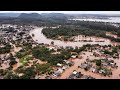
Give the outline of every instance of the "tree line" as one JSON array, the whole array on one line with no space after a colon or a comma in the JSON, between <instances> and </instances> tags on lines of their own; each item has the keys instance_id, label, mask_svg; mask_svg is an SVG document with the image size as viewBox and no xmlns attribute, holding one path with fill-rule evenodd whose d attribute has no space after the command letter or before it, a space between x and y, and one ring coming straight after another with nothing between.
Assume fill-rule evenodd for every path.
<instances>
[{"instance_id":1,"label":"tree line","mask_svg":"<svg viewBox=\"0 0 120 90\"><path fill-rule=\"evenodd\" d=\"M86 21L86 23L84 22L86 24L80 25L82 24L78 25L64 25L58 28L53 28L55 29L51 28L44 28L42 31L42 32L47 38L58 39L59 36L64 36L65 38L69 38L73 36L81 35L90 36L94 36L106 38L110 39L111 41L120 42L120 39L118 38L111 37L106 35L106 31L109 32L115 33L115 34L119 36L120 35L120 31L119 28L114 27L110 25L106 26L110 28L105 29L106 27L103 23L99 24L101 23L97 24L99 23L91 24L89 26L89 22L88 25Z\"/></svg>"}]
</instances>

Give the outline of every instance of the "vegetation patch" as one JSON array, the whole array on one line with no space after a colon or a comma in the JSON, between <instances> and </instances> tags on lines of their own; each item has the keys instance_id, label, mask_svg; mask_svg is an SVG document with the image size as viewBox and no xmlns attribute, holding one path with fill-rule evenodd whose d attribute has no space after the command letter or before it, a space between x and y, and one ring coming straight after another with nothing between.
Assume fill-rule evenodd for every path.
<instances>
[{"instance_id":1,"label":"vegetation patch","mask_svg":"<svg viewBox=\"0 0 120 90\"><path fill-rule=\"evenodd\" d=\"M31 60L33 58L31 56L27 55L26 56L22 58L18 61L20 61L20 63L25 64L29 61L27 60Z\"/></svg>"}]
</instances>

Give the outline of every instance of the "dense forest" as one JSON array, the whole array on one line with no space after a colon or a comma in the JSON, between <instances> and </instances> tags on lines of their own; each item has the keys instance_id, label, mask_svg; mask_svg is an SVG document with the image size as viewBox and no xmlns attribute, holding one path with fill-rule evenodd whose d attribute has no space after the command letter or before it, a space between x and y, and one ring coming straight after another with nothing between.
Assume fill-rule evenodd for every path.
<instances>
[{"instance_id":1,"label":"dense forest","mask_svg":"<svg viewBox=\"0 0 120 90\"><path fill-rule=\"evenodd\" d=\"M115 31L115 32L119 30L120 30L120 27L116 27L112 25L108 22L104 23L106 22L102 22L88 21L70 21L70 24L73 25L78 25L88 28L97 30L110 31Z\"/></svg>"},{"instance_id":2,"label":"dense forest","mask_svg":"<svg viewBox=\"0 0 120 90\"><path fill-rule=\"evenodd\" d=\"M95 35L96 36L101 37L105 36L105 32L104 31L96 30L91 29L82 27L73 29L69 27L70 28L66 27L61 27L53 29L51 28L46 28L42 30L42 33L48 37L46 38L52 38L56 37L57 38L59 36L71 36L69 37L74 36L82 34L81 35L91 36Z\"/></svg>"},{"instance_id":3,"label":"dense forest","mask_svg":"<svg viewBox=\"0 0 120 90\"><path fill-rule=\"evenodd\" d=\"M46 28L42 30L42 33L48 38L52 38L54 39L59 37L57 36L64 36L70 38L68 37L79 35L94 36L107 38L111 40L116 42L120 42L120 39L119 38L109 37L111 36L106 36L106 32L113 32L111 33L118 35L116 36L120 36L120 27L116 27L112 25L109 24L111 23L106 23L106 24L101 22L97 22L81 21L76 22L78 21L71 21L65 25L62 25L61 27L53 29L51 28Z\"/></svg>"},{"instance_id":4,"label":"dense forest","mask_svg":"<svg viewBox=\"0 0 120 90\"><path fill-rule=\"evenodd\" d=\"M120 27L117 27L110 24L113 24L108 22L104 23L106 22L102 22L88 21L68 21L69 23L65 25L73 25L75 27L82 26L82 27L91 29L95 31L95 30L99 30L103 31L112 32L115 34L116 33L119 37L120 33ZM117 22L117 24L118 24L118 23Z\"/></svg>"}]
</instances>

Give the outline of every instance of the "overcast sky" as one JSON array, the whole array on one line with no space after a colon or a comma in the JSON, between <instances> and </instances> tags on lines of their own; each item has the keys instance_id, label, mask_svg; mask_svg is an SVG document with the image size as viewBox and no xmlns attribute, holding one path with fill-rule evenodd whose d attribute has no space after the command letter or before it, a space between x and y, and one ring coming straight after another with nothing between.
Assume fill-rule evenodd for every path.
<instances>
[{"instance_id":1,"label":"overcast sky","mask_svg":"<svg viewBox=\"0 0 120 90\"><path fill-rule=\"evenodd\" d=\"M59 13L72 14L120 14L120 11L0 11L0 13Z\"/></svg>"}]
</instances>

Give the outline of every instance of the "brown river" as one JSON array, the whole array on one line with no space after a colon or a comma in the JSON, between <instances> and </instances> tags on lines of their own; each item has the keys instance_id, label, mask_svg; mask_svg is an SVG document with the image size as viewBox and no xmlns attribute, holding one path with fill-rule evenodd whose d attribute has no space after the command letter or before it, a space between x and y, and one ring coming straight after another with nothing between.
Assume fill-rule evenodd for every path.
<instances>
[{"instance_id":1,"label":"brown river","mask_svg":"<svg viewBox=\"0 0 120 90\"><path fill-rule=\"evenodd\" d=\"M87 42L75 41L77 42L67 41L68 42L58 40L54 40L46 38L44 34L42 33L42 29L45 27L36 27L35 29L30 32L31 37L33 33L34 35L33 40L38 43L51 44L52 41L54 41L54 45L58 46L59 47L63 46L64 47L70 46L74 48L74 47L78 46L76 47L82 47L82 46L87 44L91 44L94 45L92 44L106 45L111 45L109 44L113 45L117 45L120 44L120 43L114 43L109 40L109 39L94 37L87 37L82 39L87 40L88 40L88 39L93 41L91 42ZM80 36L77 36L76 39L81 39ZM101 41L103 42L98 42Z\"/></svg>"}]
</instances>

